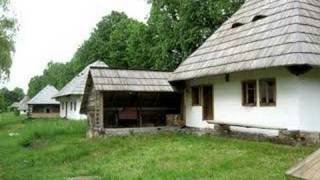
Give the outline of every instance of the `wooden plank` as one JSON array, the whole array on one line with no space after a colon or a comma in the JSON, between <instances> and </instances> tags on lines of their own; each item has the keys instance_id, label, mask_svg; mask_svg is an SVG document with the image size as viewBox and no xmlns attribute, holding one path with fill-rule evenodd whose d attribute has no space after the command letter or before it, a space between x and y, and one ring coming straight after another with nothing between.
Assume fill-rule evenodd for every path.
<instances>
[{"instance_id":1,"label":"wooden plank","mask_svg":"<svg viewBox=\"0 0 320 180\"><path fill-rule=\"evenodd\" d=\"M286 175L298 178L309 179L318 179L320 176L320 171L319 173L320 165L320 149L315 152L293 167L289 169L286 173Z\"/></svg>"}]
</instances>

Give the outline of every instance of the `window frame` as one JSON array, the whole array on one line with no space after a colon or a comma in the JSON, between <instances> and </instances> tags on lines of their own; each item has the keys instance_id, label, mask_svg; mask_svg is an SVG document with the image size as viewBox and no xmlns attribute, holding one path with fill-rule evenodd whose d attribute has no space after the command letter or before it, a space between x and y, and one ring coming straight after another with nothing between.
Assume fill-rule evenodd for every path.
<instances>
[{"instance_id":1,"label":"window frame","mask_svg":"<svg viewBox=\"0 0 320 180\"><path fill-rule=\"evenodd\" d=\"M245 80L241 82L241 92L242 102L242 106L249 107L257 107L258 103L257 104L258 94L258 89L257 84L258 86L257 80ZM246 102L248 98L248 90L244 89L246 88L245 85L249 83L254 83L254 88L255 86L254 93L254 103L250 103Z\"/></svg>"},{"instance_id":2,"label":"window frame","mask_svg":"<svg viewBox=\"0 0 320 180\"><path fill-rule=\"evenodd\" d=\"M191 101L192 106L201 106L201 86L192 86L191 89L191 100L192 102ZM194 91L196 88L198 92L197 95L197 102L195 102L195 98Z\"/></svg>"},{"instance_id":3,"label":"window frame","mask_svg":"<svg viewBox=\"0 0 320 180\"><path fill-rule=\"evenodd\" d=\"M262 107L273 107L277 105L277 86L276 79L274 78L261 78L263 79L259 79L259 105ZM262 82L264 81L273 81L274 83L273 91L274 97L274 103L266 102L268 103L262 103L261 101L262 95L261 97L262 91ZM267 93L267 100L269 100L268 95L268 91L266 91Z\"/></svg>"}]
</instances>

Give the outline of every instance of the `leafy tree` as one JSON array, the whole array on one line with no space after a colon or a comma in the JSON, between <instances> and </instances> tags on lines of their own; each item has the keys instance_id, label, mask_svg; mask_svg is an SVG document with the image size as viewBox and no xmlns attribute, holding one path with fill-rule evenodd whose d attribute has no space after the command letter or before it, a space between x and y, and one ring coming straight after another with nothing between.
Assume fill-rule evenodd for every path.
<instances>
[{"instance_id":1,"label":"leafy tree","mask_svg":"<svg viewBox=\"0 0 320 180\"><path fill-rule=\"evenodd\" d=\"M0 0L0 80L3 80L8 78L10 72L10 68L12 63L12 54L14 51L14 42L13 38L15 34L16 28L16 22L9 14L8 4L8 0Z\"/></svg>"},{"instance_id":2,"label":"leafy tree","mask_svg":"<svg viewBox=\"0 0 320 180\"><path fill-rule=\"evenodd\" d=\"M6 110L6 106L4 94L0 91L0 113L5 111Z\"/></svg>"},{"instance_id":3,"label":"leafy tree","mask_svg":"<svg viewBox=\"0 0 320 180\"><path fill-rule=\"evenodd\" d=\"M2 88L1 90L0 88L0 111L3 112L7 110L8 110L9 106L11 106L14 102L18 102L23 99L23 98L25 95L22 89L20 88L15 88L15 89L11 91L6 88Z\"/></svg>"},{"instance_id":4,"label":"leafy tree","mask_svg":"<svg viewBox=\"0 0 320 180\"><path fill-rule=\"evenodd\" d=\"M173 70L209 37L221 24L237 10L244 0L155 0L149 2L153 4L147 24L142 23L128 17L125 13L113 12L109 15L103 17L91 34L90 38L81 45L73 57L70 62L64 64L51 62L45 70L43 75L32 78L29 84L29 89L28 94L32 97L48 84L53 85L60 89L84 68L89 64L97 60L101 60L113 68L130 68L168 70Z\"/></svg>"},{"instance_id":5,"label":"leafy tree","mask_svg":"<svg viewBox=\"0 0 320 180\"><path fill-rule=\"evenodd\" d=\"M204 1L198 0L154 0L152 3L152 7L150 17L148 21L149 30L152 35L152 43L150 55L156 69L173 70L197 48L229 17L235 12L244 1L245 0L208 0Z\"/></svg>"}]
</instances>

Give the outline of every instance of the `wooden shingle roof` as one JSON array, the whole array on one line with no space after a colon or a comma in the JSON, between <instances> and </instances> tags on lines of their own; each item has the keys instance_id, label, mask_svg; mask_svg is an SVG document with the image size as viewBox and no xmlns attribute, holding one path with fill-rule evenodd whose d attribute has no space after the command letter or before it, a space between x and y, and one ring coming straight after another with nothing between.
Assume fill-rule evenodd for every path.
<instances>
[{"instance_id":1,"label":"wooden shingle roof","mask_svg":"<svg viewBox=\"0 0 320 180\"><path fill-rule=\"evenodd\" d=\"M174 88L169 84L168 79L171 73L169 72L152 71L138 70L125 70L102 68L96 68L92 67L90 70L90 74L92 78L95 89L99 91L119 91L154 92L174 92Z\"/></svg>"},{"instance_id":2,"label":"wooden shingle roof","mask_svg":"<svg viewBox=\"0 0 320 180\"><path fill-rule=\"evenodd\" d=\"M200 47L192 54L175 70L170 78L171 81L176 81L192 79L206 76L222 74L241 71L281 66L294 65L303 65L320 66L320 0L247 0L245 4L228 20Z\"/></svg>"},{"instance_id":3,"label":"wooden shingle roof","mask_svg":"<svg viewBox=\"0 0 320 180\"><path fill-rule=\"evenodd\" d=\"M85 88L85 86L88 75L91 66L92 67L108 67L104 62L100 61L97 61L89 65L75 77L67 84L60 90L58 94L56 94L55 98L72 95L83 95Z\"/></svg>"},{"instance_id":4,"label":"wooden shingle roof","mask_svg":"<svg viewBox=\"0 0 320 180\"><path fill-rule=\"evenodd\" d=\"M28 110L28 104L27 104L30 99L28 96L25 96L19 103L18 110L23 111L24 110Z\"/></svg>"},{"instance_id":5,"label":"wooden shingle roof","mask_svg":"<svg viewBox=\"0 0 320 180\"><path fill-rule=\"evenodd\" d=\"M53 99L53 98L58 92L58 90L54 87L50 85L48 85L43 89L28 102L28 105L56 105L60 104L59 102Z\"/></svg>"}]
</instances>

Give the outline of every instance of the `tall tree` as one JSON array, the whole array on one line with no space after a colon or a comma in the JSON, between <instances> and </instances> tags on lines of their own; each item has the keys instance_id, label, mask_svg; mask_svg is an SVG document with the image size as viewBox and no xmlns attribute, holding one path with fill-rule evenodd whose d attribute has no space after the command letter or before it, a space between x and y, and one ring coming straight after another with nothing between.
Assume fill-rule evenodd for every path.
<instances>
[{"instance_id":1,"label":"tall tree","mask_svg":"<svg viewBox=\"0 0 320 180\"><path fill-rule=\"evenodd\" d=\"M15 102L19 102L25 95L22 89L17 87L11 91L6 88L4 88L0 89L0 109L2 112L8 110L8 107L14 103Z\"/></svg>"},{"instance_id":2,"label":"tall tree","mask_svg":"<svg viewBox=\"0 0 320 180\"><path fill-rule=\"evenodd\" d=\"M16 30L16 23L15 19L10 16L8 7L9 1L7 0L0 0L0 80L4 80L8 78L10 73L10 69L12 62L12 54L14 51L14 42L13 38L15 34Z\"/></svg>"},{"instance_id":3,"label":"tall tree","mask_svg":"<svg viewBox=\"0 0 320 180\"><path fill-rule=\"evenodd\" d=\"M150 17L148 21L149 30L152 35L152 39L150 42L154 44L151 47L151 57L156 69L171 70L175 69L180 63L198 47L230 16L243 4L244 0L199 0L153 0Z\"/></svg>"},{"instance_id":4,"label":"tall tree","mask_svg":"<svg viewBox=\"0 0 320 180\"><path fill-rule=\"evenodd\" d=\"M101 60L113 68L130 68L168 70L173 70L189 55L198 47L229 17L237 10L244 0L155 0L151 1L152 5L149 19L147 24L128 18L126 14L118 12L113 12L102 19L91 34L90 38L81 45L70 62L65 64L53 63L49 63L42 76L36 76L30 80L28 95L33 96L49 83L59 88L63 86L89 64L97 60Z\"/></svg>"}]
</instances>

